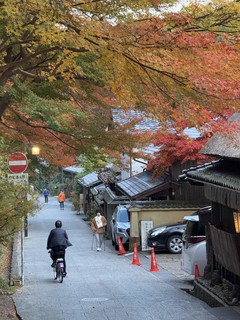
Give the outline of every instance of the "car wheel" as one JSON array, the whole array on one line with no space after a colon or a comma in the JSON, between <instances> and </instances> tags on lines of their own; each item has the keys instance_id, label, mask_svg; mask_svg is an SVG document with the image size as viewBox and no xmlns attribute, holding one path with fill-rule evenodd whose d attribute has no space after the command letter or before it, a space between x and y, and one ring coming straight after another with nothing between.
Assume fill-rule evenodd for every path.
<instances>
[{"instance_id":1,"label":"car wheel","mask_svg":"<svg viewBox=\"0 0 240 320\"><path fill-rule=\"evenodd\" d=\"M183 244L182 239L183 238L179 235L174 235L170 237L167 242L167 250L171 253L176 254L181 253Z\"/></svg>"},{"instance_id":2,"label":"car wheel","mask_svg":"<svg viewBox=\"0 0 240 320\"><path fill-rule=\"evenodd\" d=\"M116 242L115 238L115 234L113 232L112 235L112 245L115 246Z\"/></svg>"},{"instance_id":3,"label":"car wheel","mask_svg":"<svg viewBox=\"0 0 240 320\"><path fill-rule=\"evenodd\" d=\"M114 244L113 244L115 248L116 251L120 250L119 249L118 243L115 236L114 237L114 241L113 239Z\"/></svg>"}]
</instances>

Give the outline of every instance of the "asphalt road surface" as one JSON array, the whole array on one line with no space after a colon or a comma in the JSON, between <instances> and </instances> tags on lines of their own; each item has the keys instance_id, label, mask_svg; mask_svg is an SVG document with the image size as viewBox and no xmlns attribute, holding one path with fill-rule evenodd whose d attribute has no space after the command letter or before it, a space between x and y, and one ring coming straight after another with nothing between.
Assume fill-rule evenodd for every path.
<instances>
[{"instance_id":1,"label":"asphalt road surface","mask_svg":"<svg viewBox=\"0 0 240 320\"><path fill-rule=\"evenodd\" d=\"M42 208L35 217L29 219L29 229L28 236L24 242L24 271L25 277L24 286L13 295L19 317L23 320L93 320L97 319L106 320L154 320L158 319L165 320L236 320L236 313L227 308L211 308L206 304L186 292L192 285L192 278L180 270L180 255L173 255L166 253L156 254L159 272L150 272L151 257L149 252L139 253L139 259L142 265L138 266L132 264L133 255L118 255L111 244L111 240L106 241L104 250L97 252L95 245L92 251L92 233L88 224L83 220L81 215L76 214L71 203L66 201L65 210L60 210L56 197L49 197L49 203L45 204L41 198ZM63 222L63 228L66 229L73 246L67 249L66 257L68 274L62 283L55 281L52 274L50 257L46 249L46 242L50 230L54 227L54 222L60 218Z\"/></svg>"}]
</instances>

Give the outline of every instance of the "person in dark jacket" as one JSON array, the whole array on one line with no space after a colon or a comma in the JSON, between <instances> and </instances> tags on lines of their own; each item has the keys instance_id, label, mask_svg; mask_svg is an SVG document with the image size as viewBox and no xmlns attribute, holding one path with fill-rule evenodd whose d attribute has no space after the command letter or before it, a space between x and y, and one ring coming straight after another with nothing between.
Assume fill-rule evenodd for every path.
<instances>
[{"instance_id":1,"label":"person in dark jacket","mask_svg":"<svg viewBox=\"0 0 240 320\"><path fill-rule=\"evenodd\" d=\"M46 188L43 190L43 194L45 199L45 203L48 203L49 190Z\"/></svg>"},{"instance_id":2,"label":"person in dark jacket","mask_svg":"<svg viewBox=\"0 0 240 320\"><path fill-rule=\"evenodd\" d=\"M64 267L65 265L64 271L65 275L67 274L66 269L65 252L66 248L72 245L69 240L68 237L66 230L62 229L62 222L58 219L55 223L56 228L51 230L47 241L47 250L51 250L51 257L53 261L52 265L50 266L54 267L57 259L59 258L63 258L64 260Z\"/></svg>"}]
</instances>

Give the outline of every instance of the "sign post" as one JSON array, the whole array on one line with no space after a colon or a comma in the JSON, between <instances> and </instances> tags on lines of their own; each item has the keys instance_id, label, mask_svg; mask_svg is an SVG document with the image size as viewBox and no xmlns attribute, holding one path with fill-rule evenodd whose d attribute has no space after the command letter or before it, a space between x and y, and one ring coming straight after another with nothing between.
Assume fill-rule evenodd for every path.
<instances>
[{"instance_id":1,"label":"sign post","mask_svg":"<svg viewBox=\"0 0 240 320\"><path fill-rule=\"evenodd\" d=\"M27 169L28 165L28 160L25 154L24 154L20 152L17 152L10 155L8 161L8 166L9 170L14 174L8 174L8 180L16 184L24 184L24 183L28 184L28 174L24 174L23 172ZM27 214L24 219L24 234L26 238L28 235L28 219Z\"/></svg>"}]
</instances>

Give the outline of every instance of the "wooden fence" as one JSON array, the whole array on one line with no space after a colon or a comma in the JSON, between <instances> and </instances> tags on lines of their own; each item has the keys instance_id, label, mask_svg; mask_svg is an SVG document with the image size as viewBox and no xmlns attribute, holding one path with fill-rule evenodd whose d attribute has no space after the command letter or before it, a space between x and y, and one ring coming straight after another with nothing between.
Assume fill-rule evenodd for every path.
<instances>
[{"instance_id":1,"label":"wooden fence","mask_svg":"<svg viewBox=\"0 0 240 320\"><path fill-rule=\"evenodd\" d=\"M211 239L215 260L222 274L222 267L226 269L229 272L236 276L240 277L240 234L231 234L223 231L211 225L210 224L210 229Z\"/></svg>"}]
</instances>

